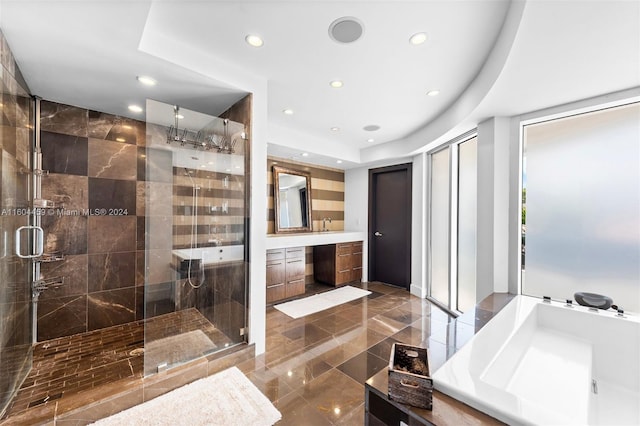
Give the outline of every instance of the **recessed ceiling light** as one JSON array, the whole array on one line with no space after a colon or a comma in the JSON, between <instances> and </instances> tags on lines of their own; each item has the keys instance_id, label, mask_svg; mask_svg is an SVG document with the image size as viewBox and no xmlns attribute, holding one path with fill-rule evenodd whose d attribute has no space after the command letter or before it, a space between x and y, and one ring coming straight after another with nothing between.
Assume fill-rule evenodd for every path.
<instances>
[{"instance_id":1,"label":"recessed ceiling light","mask_svg":"<svg viewBox=\"0 0 640 426\"><path fill-rule=\"evenodd\" d=\"M184 115L180 114L178 114L177 113L176 118L180 119L184 119Z\"/></svg>"},{"instance_id":2,"label":"recessed ceiling light","mask_svg":"<svg viewBox=\"0 0 640 426\"><path fill-rule=\"evenodd\" d=\"M423 43L427 40L427 34L423 32L419 32L419 33L414 34L410 37L409 42L413 45L419 45Z\"/></svg>"},{"instance_id":3,"label":"recessed ceiling light","mask_svg":"<svg viewBox=\"0 0 640 426\"><path fill-rule=\"evenodd\" d=\"M367 139L367 142L372 143L375 141L373 138L369 138L371 139Z\"/></svg>"},{"instance_id":4,"label":"recessed ceiling light","mask_svg":"<svg viewBox=\"0 0 640 426\"><path fill-rule=\"evenodd\" d=\"M213 161L209 161L208 163L209 165L213 165L214 164Z\"/></svg>"},{"instance_id":5,"label":"recessed ceiling light","mask_svg":"<svg viewBox=\"0 0 640 426\"><path fill-rule=\"evenodd\" d=\"M146 76L137 76L137 80L142 84L148 86L155 86L157 83L158 82L154 79L150 77Z\"/></svg>"},{"instance_id":6,"label":"recessed ceiling light","mask_svg":"<svg viewBox=\"0 0 640 426\"><path fill-rule=\"evenodd\" d=\"M330 82L330 86L333 88L339 88L343 87L343 82L339 80L335 80Z\"/></svg>"},{"instance_id":7,"label":"recessed ceiling light","mask_svg":"<svg viewBox=\"0 0 640 426\"><path fill-rule=\"evenodd\" d=\"M263 46L264 42L260 36L250 34L245 37L245 41L250 45L254 47L259 47Z\"/></svg>"},{"instance_id":8,"label":"recessed ceiling light","mask_svg":"<svg viewBox=\"0 0 640 426\"><path fill-rule=\"evenodd\" d=\"M363 127L363 130L368 131L376 131L380 129L380 126L378 125L368 125Z\"/></svg>"},{"instance_id":9,"label":"recessed ceiling light","mask_svg":"<svg viewBox=\"0 0 640 426\"><path fill-rule=\"evenodd\" d=\"M120 142L126 142L126 139L119 137L115 139L117 140L115 141Z\"/></svg>"},{"instance_id":10,"label":"recessed ceiling light","mask_svg":"<svg viewBox=\"0 0 640 426\"><path fill-rule=\"evenodd\" d=\"M341 160L337 160L336 163L340 164L344 161Z\"/></svg>"},{"instance_id":11,"label":"recessed ceiling light","mask_svg":"<svg viewBox=\"0 0 640 426\"><path fill-rule=\"evenodd\" d=\"M127 130L131 130L132 128L132 126L128 125L122 125L122 128Z\"/></svg>"},{"instance_id":12,"label":"recessed ceiling light","mask_svg":"<svg viewBox=\"0 0 640 426\"><path fill-rule=\"evenodd\" d=\"M203 168L207 167L204 165L199 166L202 168Z\"/></svg>"},{"instance_id":13,"label":"recessed ceiling light","mask_svg":"<svg viewBox=\"0 0 640 426\"><path fill-rule=\"evenodd\" d=\"M436 96L441 92L438 90L431 90L427 92L427 95L430 96Z\"/></svg>"},{"instance_id":14,"label":"recessed ceiling light","mask_svg":"<svg viewBox=\"0 0 640 426\"><path fill-rule=\"evenodd\" d=\"M305 157L309 156L309 154L305 152L301 154L304 158Z\"/></svg>"},{"instance_id":15,"label":"recessed ceiling light","mask_svg":"<svg viewBox=\"0 0 640 426\"><path fill-rule=\"evenodd\" d=\"M144 109L137 105L129 105L128 108L131 111L137 113L139 113L143 111L143 110Z\"/></svg>"},{"instance_id":16,"label":"recessed ceiling light","mask_svg":"<svg viewBox=\"0 0 640 426\"><path fill-rule=\"evenodd\" d=\"M331 131L336 132L340 130L340 128L338 127L333 127L332 126Z\"/></svg>"},{"instance_id":17,"label":"recessed ceiling light","mask_svg":"<svg viewBox=\"0 0 640 426\"><path fill-rule=\"evenodd\" d=\"M293 115L294 111L292 109L288 108L286 110L285 108L282 112L287 115Z\"/></svg>"}]
</instances>

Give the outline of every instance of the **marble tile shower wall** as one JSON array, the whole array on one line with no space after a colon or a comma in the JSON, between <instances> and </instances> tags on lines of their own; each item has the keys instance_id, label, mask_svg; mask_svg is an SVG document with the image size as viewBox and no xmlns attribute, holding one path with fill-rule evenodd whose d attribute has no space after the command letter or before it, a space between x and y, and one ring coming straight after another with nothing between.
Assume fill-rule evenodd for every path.
<instances>
[{"instance_id":1,"label":"marble tile shower wall","mask_svg":"<svg viewBox=\"0 0 640 426\"><path fill-rule=\"evenodd\" d=\"M31 307L31 290L27 278L28 262L13 255L13 232L19 227L28 224L26 216L14 214L15 210L28 207L28 175L23 171L29 167L29 153L32 136L32 103L28 88L15 61L4 35L0 32L0 173L2 177L0 185L0 200L2 211L0 218L0 227L3 244L0 253L0 341L0 413L5 403L27 372L31 343L31 329L30 325Z\"/></svg>"},{"instance_id":2,"label":"marble tile shower wall","mask_svg":"<svg viewBox=\"0 0 640 426\"><path fill-rule=\"evenodd\" d=\"M58 204L57 208L49 210L42 218L42 225L45 232L45 252L65 255L62 261L41 264L42 279L64 277L64 285L46 290L40 295L38 306L38 341L76 334L142 319L144 315L145 251L145 214L144 203L145 189L151 182L146 181L147 163L145 123L126 118L52 102L41 101L41 142L43 169L49 172L42 180L42 197ZM166 182L171 183L171 168L165 174L155 173ZM165 250L171 250L169 242Z\"/></svg>"}]
</instances>

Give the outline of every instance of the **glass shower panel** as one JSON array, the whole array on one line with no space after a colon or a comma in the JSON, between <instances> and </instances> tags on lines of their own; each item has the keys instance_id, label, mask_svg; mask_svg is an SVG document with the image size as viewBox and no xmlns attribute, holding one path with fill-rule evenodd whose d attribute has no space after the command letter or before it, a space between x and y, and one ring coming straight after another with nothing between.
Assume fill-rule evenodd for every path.
<instances>
[{"instance_id":1,"label":"glass shower panel","mask_svg":"<svg viewBox=\"0 0 640 426\"><path fill-rule=\"evenodd\" d=\"M477 139L475 137L458 145L458 228L457 233L458 237L457 252L457 310L464 312L474 307L476 303L476 243L477 221Z\"/></svg>"},{"instance_id":2,"label":"glass shower panel","mask_svg":"<svg viewBox=\"0 0 640 426\"><path fill-rule=\"evenodd\" d=\"M139 194L144 193L144 214L145 244L144 300L145 306L145 375L150 374L226 348L245 341L247 286L247 269L245 244L246 200L245 168L246 138L243 124L150 100L147 104L147 147L140 154L140 168L144 164L146 179L144 188L139 188Z\"/></svg>"},{"instance_id":3,"label":"glass shower panel","mask_svg":"<svg viewBox=\"0 0 640 426\"><path fill-rule=\"evenodd\" d=\"M430 248L429 252L430 260L430 296L449 307L449 275L450 225L450 149L448 147L431 155L431 182L430 227Z\"/></svg>"},{"instance_id":4,"label":"glass shower panel","mask_svg":"<svg viewBox=\"0 0 640 426\"><path fill-rule=\"evenodd\" d=\"M572 299L575 292L583 291L607 295L617 304L630 311L640 311L640 191L640 103L628 105L526 126L524 132L526 169L523 176L526 192L526 268L522 272L522 293L540 297L544 295L560 300Z\"/></svg>"},{"instance_id":5,"label":"glass shower panel","mask_svg":"<svg viewBox=\"0 0 640 426\"><path fill-rule=\"evenodd\" d=\"M0 189L1 210L0 221L0 320L2 324L0 328L0 417L31 368L32 356L32 281L34 264L32 260L23 256L33 256L33 239L36 235L34 227L35 221L32 209L31 191L32 179L33 102L27 93L23 93L15 79L11 85L7 80L13 78L5 68L4 75L0 77L3 83L2 104L0 110L1 122L0 145L1 159L0 168L2 177Z\"/></svg>"}]
</instances>

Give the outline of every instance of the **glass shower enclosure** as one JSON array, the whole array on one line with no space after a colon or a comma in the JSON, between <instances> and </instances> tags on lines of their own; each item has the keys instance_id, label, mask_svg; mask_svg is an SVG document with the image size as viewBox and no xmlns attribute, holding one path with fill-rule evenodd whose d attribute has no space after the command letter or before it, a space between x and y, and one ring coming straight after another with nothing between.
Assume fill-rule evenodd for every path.
<instances>
[{"instance_id":1,"label":"glass shower enclosure","mask_svg":"<svg viewBox=\"0 0 640 426\"><path fill-rule=\"evenodd\" d=\"M244 124L148 99L146 147L143 152L146 178L143 187L137 190L144 193L145 269L144 273L145 291L145 376L246 341L247 303L247 249L245 245L247 209L247 187L245 181L247 139Z\"/></svg>"}]
</instances>

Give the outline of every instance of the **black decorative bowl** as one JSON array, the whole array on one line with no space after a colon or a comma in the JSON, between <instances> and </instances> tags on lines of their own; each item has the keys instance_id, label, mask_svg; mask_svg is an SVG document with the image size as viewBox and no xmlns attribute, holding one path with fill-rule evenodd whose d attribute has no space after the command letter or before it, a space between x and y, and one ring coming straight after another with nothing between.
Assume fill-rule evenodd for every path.
<instances>
[{"instance_id":1,"label":"black decorative bowl","mask_svg":"<svg viewBox=\"0 0 640 426\"><path fill-rule=\"evenodd\" d=\"M585 292L575 292L574 297L577 303L583 306L592 307L605 310L610 308L613 303L613 301L610 297L598 294Z\"/></svg>"}]
</instances>

